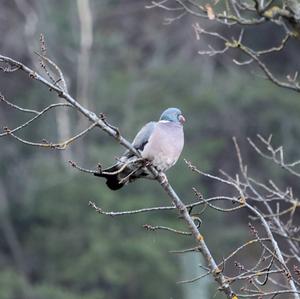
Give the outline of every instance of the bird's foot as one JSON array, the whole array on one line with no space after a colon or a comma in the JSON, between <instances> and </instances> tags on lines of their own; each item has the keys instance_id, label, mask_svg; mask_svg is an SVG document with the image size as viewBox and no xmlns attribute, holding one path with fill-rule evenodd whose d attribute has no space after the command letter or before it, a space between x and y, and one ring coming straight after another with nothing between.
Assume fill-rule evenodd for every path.
<instances>
[{"instance_id":1,"label":"bird's foot","mask_svg":"<svg viewBox=\"0 0 300 299\"><path fill-rule=\"evenodd\" d=\"M142 166L143 168L146 167L150 166L152 163L151 161L145 158L143 158L142 161Z\"/></svg>"}]
</instances>

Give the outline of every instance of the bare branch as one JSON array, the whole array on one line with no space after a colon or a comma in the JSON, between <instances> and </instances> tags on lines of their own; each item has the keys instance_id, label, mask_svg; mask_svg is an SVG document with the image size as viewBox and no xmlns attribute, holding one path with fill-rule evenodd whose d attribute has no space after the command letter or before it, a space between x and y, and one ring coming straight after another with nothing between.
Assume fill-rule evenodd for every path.
<instances>
[{"instance_id":1,"label":"bare branch","mask_svg":"<svg viewBox=\"0 0 300 299\"><path fill-rule=\"evenodd\" d=\"M143 226L145 229L150 231L163 230L171 232L182 235L186 235L190 236L192 234L189 232L181 231L167 227L163 226L153 226L148 224L144 224Z\"/></svg>"},{"instance_id":2,"label":"bare branch","mask_svg":"<svg viewBox=\"0 0 300 299\"><path fill-rule=\"evenodd\" d=\"M11 129L7 132L2 133L1 132L0 137L6 136L10 134L18 131L26 127L39 118L45 114L45 113L54 108L61 107L74 107L70 104L66 103L62 103L52 104L48 106L41 111L40 112L35 110L28 109L22 108L11 103L6 100L3 100L11 106L20 111L30 113L35 114L37 115L19 126L13 129Z\"/></svg>"},{"instance_id":3,"label":"bare branch","mask_svg":"<svg viewBox=\"0 0 300 299\"><path fill-rule=\"evenodd\" d=\"M98 123L95 123L89 126L89 127L78 134L72 137L65 141L58 143L51 143L44 139L42 143L40 143L32 142L15 135L13 132L25 127L25 125L23 125L13 130L8 129L10 128L5 128L5 133L3 133L1 137L6 135L11 136L22 143L26 144L27 145L40 147L44 148L48 148L61 150L65 150L69 144L73 143L73 142L81 137L94 128L97 124ZM31 121L33 120L29 121L29 122L33 122ZM28 125L28 121L27 124Z\"/></svg>"}]
</instances>

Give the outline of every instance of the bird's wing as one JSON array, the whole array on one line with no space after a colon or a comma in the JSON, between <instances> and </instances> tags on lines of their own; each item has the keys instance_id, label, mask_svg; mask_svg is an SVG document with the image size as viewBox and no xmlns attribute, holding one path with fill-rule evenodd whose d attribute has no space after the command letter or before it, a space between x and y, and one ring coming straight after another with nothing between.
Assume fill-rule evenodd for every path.
<instances>
[{"instance_id":1,"label":"bird's wing","mask_svg":"<svg viewBox=\"0 0 300 299\"><path fill-rule=\"evenodd\" d=\"M153 132L155 127L157 123L152 121L143 126L139 132L138 132L133 141L132 144L135 149L142 151L147 143L148 143L150 137Z\"/></svg>"},{"instance_id":2,"label":"bird's wing","mask_svg":"<svg viewBox=\"0 0 300 299\"><path fill-rule=\"evenodd\" d=\"M132 146L136 149L142 152L145 146L148 142L150 137L154 130L156 126L157 122L151 121L143 126L137 134L134 139L132 143ZM134 155L130 150L126 150L122 155L120 159L120 160L122 163L127 161L130 158L134 156Z\"/></svg>"}]
</instances>

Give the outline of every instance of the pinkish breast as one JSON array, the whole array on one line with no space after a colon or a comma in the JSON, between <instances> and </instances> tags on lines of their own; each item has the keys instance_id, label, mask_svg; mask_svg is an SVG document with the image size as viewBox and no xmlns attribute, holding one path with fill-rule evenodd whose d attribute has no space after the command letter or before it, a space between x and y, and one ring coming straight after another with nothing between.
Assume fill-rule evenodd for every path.
<instances>
[{"instance_id":1,"label":"pinkish breast","mask_svg":"<svg viewBox=\"0 0 300 299\"><path fill-rule=\"evenodd\" d=\"M184 144L184 140L183 127L179 124L168 122L158 122L151 136L142 153L143 157L151 161L156 168L162 171L166 171L176 163L182 151Z\"/></svg>"}]
</instances>

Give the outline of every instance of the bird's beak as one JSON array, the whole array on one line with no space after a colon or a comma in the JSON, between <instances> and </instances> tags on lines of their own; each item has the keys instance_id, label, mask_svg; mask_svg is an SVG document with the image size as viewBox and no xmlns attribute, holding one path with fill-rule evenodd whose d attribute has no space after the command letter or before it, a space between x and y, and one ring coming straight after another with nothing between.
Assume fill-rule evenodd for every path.
<instances>
[{"instance_id":1,"label":"bird's beak","mask_svg":"<svg viewBox=\"0 0 300 299\"><path fill-rule=\"evenodd\" d=\"M179 116L179 120L181 124L184 124L186 120L184 116L182 114Z\"/></svg>"}]
</instances>

